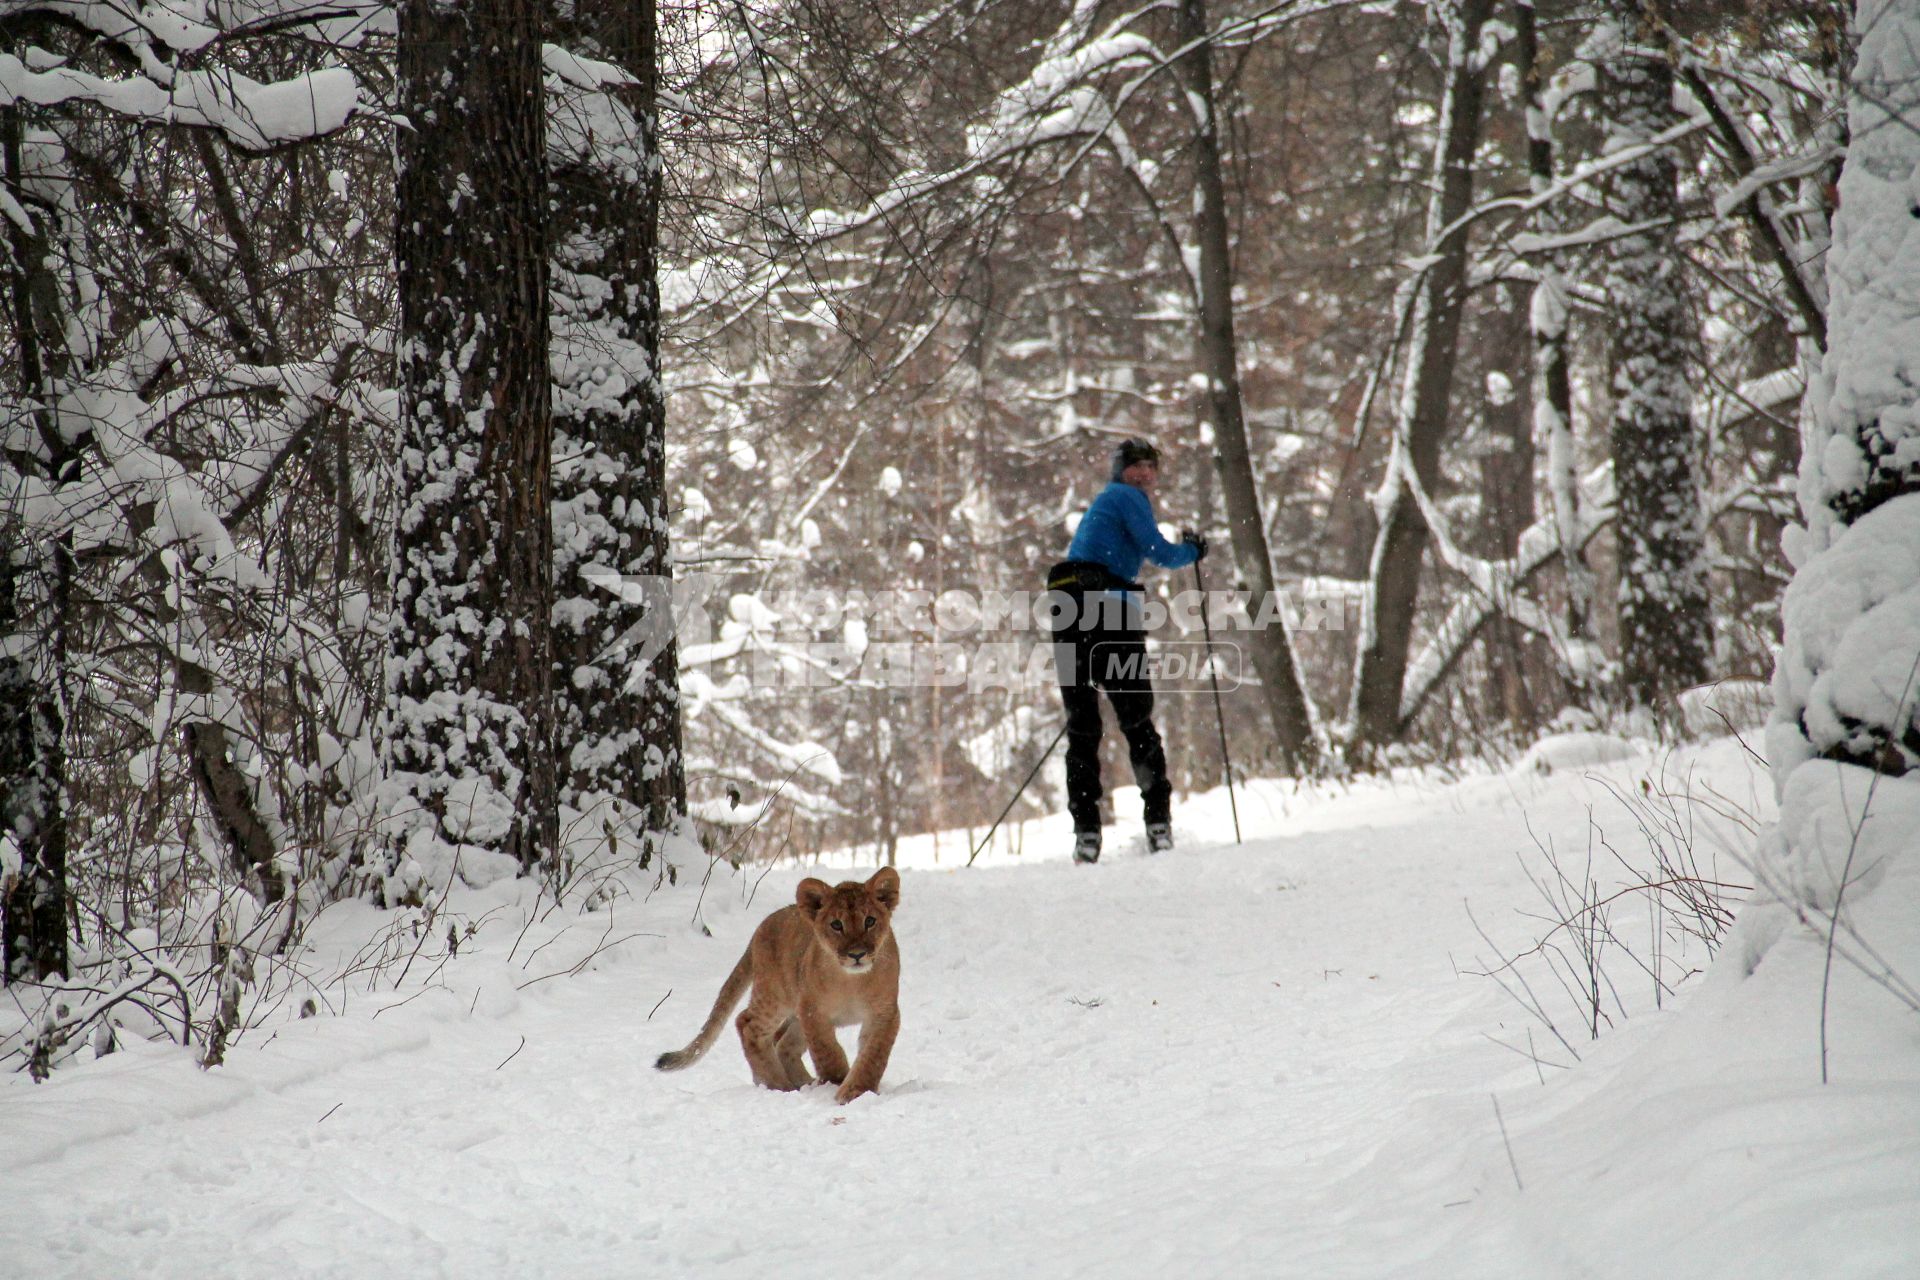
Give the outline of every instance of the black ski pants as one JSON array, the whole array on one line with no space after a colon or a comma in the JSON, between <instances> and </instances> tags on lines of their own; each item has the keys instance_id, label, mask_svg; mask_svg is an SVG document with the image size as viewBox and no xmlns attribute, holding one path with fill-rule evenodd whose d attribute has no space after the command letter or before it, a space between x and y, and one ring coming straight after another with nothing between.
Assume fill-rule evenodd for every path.
<instances>
[{"instance_id":1,"label":"black ski pants","mask_svg":"<svg viewBox=\"0 0 1920 1280\"><path fill-rule=\"evenodd\" d=\"M1145 633L1130 623L1118 594L1072 590L1064 593L1072 603L1072 618L1061 618L1053 633L1054 652L1067 719L1066 784L1069 810L1076 832L1100 828L1098 808L1103 792L1099 752L1103 729L1098 693L1103 689L1125 738L1135 780L1142 793L1145 823L1169 823L1171 790L1162 740L1152 721L1153 692L1146 664Z\"/></svg>"}]
</instances>

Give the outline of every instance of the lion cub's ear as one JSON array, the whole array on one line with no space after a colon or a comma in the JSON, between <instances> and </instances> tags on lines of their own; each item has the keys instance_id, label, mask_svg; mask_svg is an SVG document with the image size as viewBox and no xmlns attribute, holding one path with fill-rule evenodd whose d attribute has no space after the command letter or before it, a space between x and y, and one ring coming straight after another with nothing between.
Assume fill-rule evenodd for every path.
<instances>
[{"instance_id":1,"label":"lion cub's ear","mask_svg":"<svg viewBox=\"0 0 1920 1280\"><path fill-rule=\"evenodd\" d=\"M881 869L866 883L875 898L890 911L897 908L900 895L900 878L898 872L889 866Z\"/></svg>"},{"instance_id":2,"label":"lion cub's ear","mask_svg":"<svg viewBox=\"0 0 1920 1280\"><path fill-rule=\"evenodd\" d=\"M824 882L816 878L806 878L796 887L796 902L805 915L810 918L818 915L825 905L832 892L831 888Z\"/></svg>"}]
</instances>

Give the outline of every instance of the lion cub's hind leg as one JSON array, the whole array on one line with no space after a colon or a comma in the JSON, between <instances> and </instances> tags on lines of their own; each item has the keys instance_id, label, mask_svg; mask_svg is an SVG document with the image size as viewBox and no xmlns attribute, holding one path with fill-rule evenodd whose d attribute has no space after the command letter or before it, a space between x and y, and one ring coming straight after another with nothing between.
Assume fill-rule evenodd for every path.
<instances>
[{"instance_id":1,"label":"lion cub's hind leg","mask_svg":"<svg viewBox=\"0 0 1920 1280\"><path fill-rule=\"evenodd\" d=\"M783 1062L779 1043L788 1019L775 1019L756 1011L751 1005L739 1015L736 1024L744 1053L756 1084L779 1091L789 1091L797 1088Z\"/></svg>"},{"instance_id":2,"label":"lion cub's hind leg","mask_svg":"<svg viewBox=\"0 0 1920 1280\"><path fill-rule=\"evenodd\" d=\"M803 1057L806 1047L804 1036L797 1017L788 1019L776 1040L776 1053L791 1088L803 1088L814 1083L814 1079L807 1069Z\"/></svg>"}]
</instances>

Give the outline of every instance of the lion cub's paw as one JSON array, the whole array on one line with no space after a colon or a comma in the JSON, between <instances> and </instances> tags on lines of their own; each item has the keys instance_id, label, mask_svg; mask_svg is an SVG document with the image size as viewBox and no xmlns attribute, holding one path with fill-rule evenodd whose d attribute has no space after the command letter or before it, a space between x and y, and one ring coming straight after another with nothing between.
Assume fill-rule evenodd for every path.
<instances>
[{"instance_id":1,"label":"lion cub's paw","mask_svg":"<svg viewBox=\"0 0 1920 1280\"><path fill-rule=\"evenodd\" d=\"M840 1085L835 1094L836 1103L844 1105L865 1094L878 1092L876 1090L859 1086L851 1082L847 1082Z\"/></svg>"}]
</instances>

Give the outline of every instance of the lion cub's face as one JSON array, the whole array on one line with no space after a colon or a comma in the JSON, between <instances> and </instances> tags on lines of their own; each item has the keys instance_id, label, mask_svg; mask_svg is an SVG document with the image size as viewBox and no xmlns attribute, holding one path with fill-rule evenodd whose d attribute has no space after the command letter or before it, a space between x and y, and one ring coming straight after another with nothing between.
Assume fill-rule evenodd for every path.
<instances>
[{"instance_id":1,"label":"lion cub's face","mask_svg":"<svg viewBox=\"0 0 1920 1280\"><path fill-rule=\"evenodd\" d=\"M802 881L796 891L796 901L802 913L810 922L817 941L847 973L862 974L872 970L878 950L890 934L890 917L899 900L899 876L892 868L883 868L866 882L848 881L831 887L821 880L810 878Z\"/></svg>"}]
</instances>

